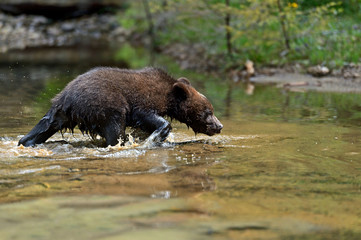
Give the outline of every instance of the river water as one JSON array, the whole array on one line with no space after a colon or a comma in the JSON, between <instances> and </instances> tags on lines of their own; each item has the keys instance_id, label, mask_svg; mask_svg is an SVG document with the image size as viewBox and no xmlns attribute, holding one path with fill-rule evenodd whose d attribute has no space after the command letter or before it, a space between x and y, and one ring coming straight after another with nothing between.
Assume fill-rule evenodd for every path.
<instances>
[{"instance_id":1,"label":"river water","mask_svg":"<svg viewBox=\"0 0 361 240\"><path fill-rule=\"evenodd\" d=\"M189 78L194 86L208 97L215 107L215 112L225 127L221 134L211 137L195 134L177 121L172 122L173 132L164 144L157 147L134 138L124 146L102 147L102 140L93 141L79 132L56 134L44 144L28 148L17 146L18 140L32 128L47 111L50 105L50 99L77 75L96 65L105 65L139 67L149 64L147 58L138 55L133 59L126 59L134 50L120 49L117 54L118 61L113 61L114 53L108 53L109 59L96 61L97 55L87 56L94 61L71 62L68 58L58 64L30 60L2 62L0 68L0 206L0 239L280 239L361 239L361 96L356 94L302 92L291 92L271 86L256 85L253 95L246 95L243 85L230 83L219 77L202 75L178 69L169 59L160 58L153 64L165 67L176 77L184 76ZM75 55L84 54L83 50L75 50Z\"/></svg>"}]
</instances>

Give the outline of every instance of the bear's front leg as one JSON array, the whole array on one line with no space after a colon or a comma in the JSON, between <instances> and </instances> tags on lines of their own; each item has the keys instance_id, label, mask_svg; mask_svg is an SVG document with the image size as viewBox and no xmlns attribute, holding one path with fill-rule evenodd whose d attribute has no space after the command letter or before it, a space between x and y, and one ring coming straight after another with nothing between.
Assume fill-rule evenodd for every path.
<instances>
[{"instance_id":1,"label":"bear's front leg","mask_svg":"<svg viewBox=\"0 0 361 240\"><path fill-rule=\"evenodd\" d=\"M122 140L121 145L124 145L127 140L125 132L125 128L126 126L125 121L125 117L117 116L112 116L102 125L101 136L106 139L106 145L109 146L115 146L119 141L119 136Z\"/></svg>"},{"instance_id":2,"label":"bear's front leg","mask_svg":"<svg viewBox=\"0 0 361 240\"><path fill-rule=\"evenodd\" d=\"M154 113L150 112L143 112L138 110L132 114L133 126L135 127L139 127L140 129L149 133L151 133L150 137L153 142L163 142L168 136L172 128L169 122L167 121L162 117Z\"/></svg>"}]
</instances>

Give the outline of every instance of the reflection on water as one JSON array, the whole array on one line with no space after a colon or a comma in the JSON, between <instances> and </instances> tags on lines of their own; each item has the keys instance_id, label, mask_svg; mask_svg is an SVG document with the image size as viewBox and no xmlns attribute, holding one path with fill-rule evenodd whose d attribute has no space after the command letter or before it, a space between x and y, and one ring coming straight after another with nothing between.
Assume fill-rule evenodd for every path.
<instances>
[{"instance_id":1,"label":"reflection on water","mask_svg":"<svg viewBox=\"0 0 361 240\"><path fill-rule=\"evenodd\" d=\"M50 99L84 69L55 67L25 67L20 65L15 68L1 67L0 82L5 87L0 90L0 100L3 106L0 110L0 224L0 236L5 239L28 239L70 238L76 235L80 239L102 238L111 239L180 239L281 239L361 239L361 213L361 135L359 112L360 94L299 93L283 92L278 88L256 86L253 96L246 95L240 85L230 85L211 76L204 82L205 77L191 73L180 73L171 66L167 67L176 75L188 76L197 88L210 99L224 126L222 134L214 136L196 135L181 123L173 122L173 132L165 144L154 146L135 139L124 146L104 147L101 140L92 140L78 131L54 135L45 143L32 148L17 146L18 140L31 129L48 109Z\"/></svg>"}]
</instances>

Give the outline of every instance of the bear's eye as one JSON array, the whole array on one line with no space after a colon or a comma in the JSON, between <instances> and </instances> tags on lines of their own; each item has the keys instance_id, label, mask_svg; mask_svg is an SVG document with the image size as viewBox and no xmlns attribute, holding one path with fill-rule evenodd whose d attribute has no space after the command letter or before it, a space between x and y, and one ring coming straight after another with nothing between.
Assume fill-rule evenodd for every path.
<instances>
[{"instance_id":1,"label":"bear's eye","mask_svg":"<svg viewBox=\"0 0 361 240\"><path fill-rule=\"evenodd\" d=\"M206 109L204 110L198 114L197 115L198 119L202 119L206 120L208 118L213 115L212 111L208 110L210 109Z\"/></svg>"},{"instance_id":2,"label":"bear's eye","mask_svg":"<svg viewBox=\"0 0 361 240\"><path fill-rule=\"evenodd\" d=\"M212 111L207 109L205 112L206 117L210 115L213 115Z\"/></svg>"},{"instance_id":3,"label":"bear's eye","mask_svg":"<svg viewBox=\"0 0 361 240\"><path fill-rule=\"evenodd\" d=\"M211 115L212 117L212 112L209 110L208 109L204 110L200 115L199 113L199 119L204 119L205 120L209 118Z\"/></svg>"}]
</instances>

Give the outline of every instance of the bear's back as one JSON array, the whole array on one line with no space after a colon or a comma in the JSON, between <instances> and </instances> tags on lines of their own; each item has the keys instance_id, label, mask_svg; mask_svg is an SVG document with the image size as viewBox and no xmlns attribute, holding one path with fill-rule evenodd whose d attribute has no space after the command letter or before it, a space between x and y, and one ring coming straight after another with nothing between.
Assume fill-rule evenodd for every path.
<instances>
[{"instance_id":1,"label":"bear's back","mask_svg":"<svg viewBox=\"0 0 361 240\"><path fill-rule=\"evenodd\" d=\"M167 96L176 80L160 69L156 68L146 68L139 70L133 70L105 67L98 67L80 75L66 86L63 91L56 96L53 100L53 104L58 105L62 105L64 110L68 108L91 108L95 111L101 111L105 109L130 110L133 108L143 108L149 110L153 110L163 114L166 110Z\"/></svg>"}]
</instances>

